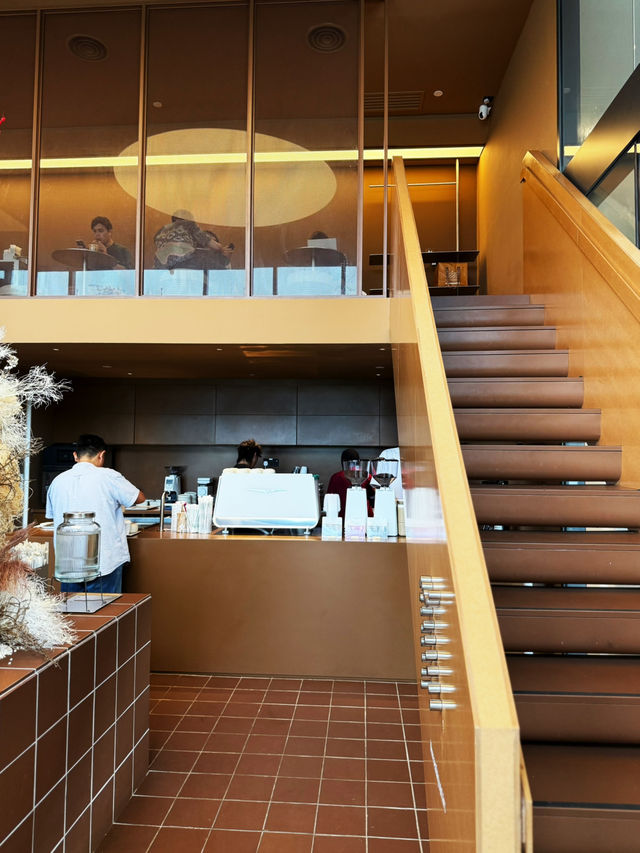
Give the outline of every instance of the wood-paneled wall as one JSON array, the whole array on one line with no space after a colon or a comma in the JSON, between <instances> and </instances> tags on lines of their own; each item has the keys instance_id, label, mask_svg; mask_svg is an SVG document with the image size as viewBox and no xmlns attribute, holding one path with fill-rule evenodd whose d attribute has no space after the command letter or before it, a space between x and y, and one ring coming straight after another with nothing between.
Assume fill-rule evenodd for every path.
<instances>
[{"instance_id":1,"label":"wood-paneled wall","mask_svg":"<svg viewBox=\"0 0 640 853\"><path fill-rule=\"evenodd\" d=\"M524 287L535 301L544 302L547 308L546 319L557 326L558 346L570 349L570 374L584 376L585 407L602 408L602 433L600 442L604 445L621 445L624 451L621 484L629 488L640 488L640 436L638 432L638 414L640 410L640 388L637 381L637 368L640 355L640 251L625 237L538 151L525 157L523 172L524 242Z\"/></svg>"}]
</instances>

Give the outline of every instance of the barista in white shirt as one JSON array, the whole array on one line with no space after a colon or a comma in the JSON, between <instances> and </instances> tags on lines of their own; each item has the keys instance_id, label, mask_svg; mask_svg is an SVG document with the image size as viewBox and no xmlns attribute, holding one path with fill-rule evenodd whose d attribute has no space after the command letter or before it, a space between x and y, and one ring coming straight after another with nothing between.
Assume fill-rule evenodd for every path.
<instances>
[{"instance_id":1,"label":"barista in white shirt","mask_svg":"<svg viewBox=\"0 0 640 853\"><path fill-rule=\"evenodd\" d=\"M53 481L47 492L46 517L54 519L54 529L62 524L64 512L94 512L96 521L100 526L100 547L99 564L101 576L86 584L89 591L122 592L122 572L124 564L130 560L122 507L130 507L145 500L144 493L114 470L103 466L107 447L103 439L97 435L81 434L75 444L74 458L76 463L72 468L58 475ZM83 591L85 587L80 583L62 583L62 591Z\"/></svg>"}]
</instances>

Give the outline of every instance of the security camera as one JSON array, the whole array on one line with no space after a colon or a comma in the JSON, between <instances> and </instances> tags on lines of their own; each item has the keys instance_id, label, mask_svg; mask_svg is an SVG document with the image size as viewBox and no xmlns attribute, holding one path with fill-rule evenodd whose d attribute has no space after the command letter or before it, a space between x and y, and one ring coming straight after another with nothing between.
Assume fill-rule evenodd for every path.
<instances>
[{"instance_id":1,"label":"security camera","mask_svg":"<svg viewBox=\"0 0 640 853\"><path fill-rule=\"evenodd\" d=\"M479 108L478 113L478 118L482 121L486 120L489 116L492 108L491 103L494 97L490 96L485 96Z\"/></svg>"}]
</instances>

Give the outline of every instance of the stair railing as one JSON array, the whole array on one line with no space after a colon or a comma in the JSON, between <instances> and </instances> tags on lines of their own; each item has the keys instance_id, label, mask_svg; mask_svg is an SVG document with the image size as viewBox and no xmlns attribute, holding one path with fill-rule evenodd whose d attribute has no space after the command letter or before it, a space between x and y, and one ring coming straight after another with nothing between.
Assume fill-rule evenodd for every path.
<instances>
[{"instance_id":1,"label":"stair railing","mask_svg":"<svg viewBox=\"0 0 640 853\"><path fill-rule=\"evenodd\" d=\"M531 802L521 758L518 722L490 587L456 429L402 158L393 158L394 184L391 199L391 330L398 425L406 503L407 549L419 692L431 852L472 850L484 853L504 853L531 849Z\"/></svg>"}]
</instances>

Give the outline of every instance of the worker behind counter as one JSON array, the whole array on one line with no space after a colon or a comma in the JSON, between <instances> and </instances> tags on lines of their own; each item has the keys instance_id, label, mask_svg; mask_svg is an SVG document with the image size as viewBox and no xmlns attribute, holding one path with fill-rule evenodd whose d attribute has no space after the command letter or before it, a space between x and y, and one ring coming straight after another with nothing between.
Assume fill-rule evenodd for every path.
<instances>
[{"instance_id":1,"label":"worker behind counter","mask_svg":"<svg viewBox=\"0 0 640 853\"><path fill-rule=\"evenodd\" d=\"M107 446L100 436L82 433L75 444L74 458L76 464L70 469L58 475L51 484L47 492L46 513L47 518L53 518L55 529L62 523L64 512L95 512L95 520L100 526L100 545L99 564L101 576L86 584L86 590L109 593L121 593L123 567L130 559L122 507L130 507L145 500L144 494L115 470L103 466ZM84 591L85 583L61 583L62 592Z\"/></svg>"}]
</instances>

